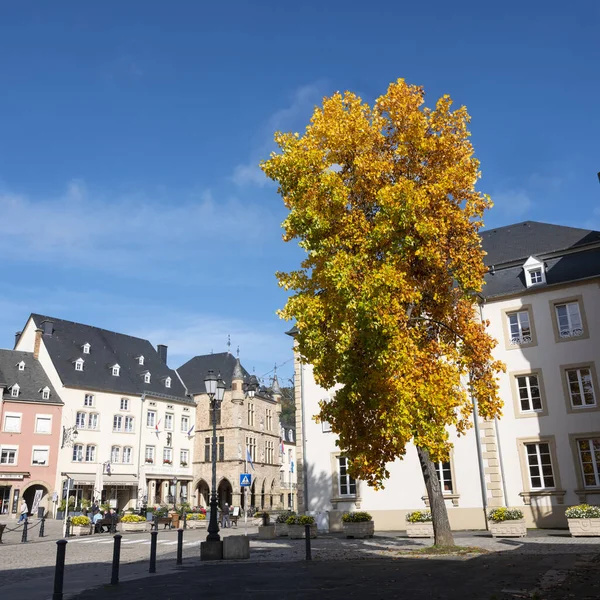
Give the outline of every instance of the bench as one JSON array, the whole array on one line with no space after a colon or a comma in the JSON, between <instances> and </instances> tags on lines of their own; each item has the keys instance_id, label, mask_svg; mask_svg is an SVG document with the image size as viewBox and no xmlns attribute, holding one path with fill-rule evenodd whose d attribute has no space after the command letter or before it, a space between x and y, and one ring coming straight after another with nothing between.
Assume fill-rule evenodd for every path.
<instances>
[{"instance_id":1,"label":"bench","mask_svg":"<svg viewBox=\"0 0 600 600\"><path fill-rule=\"evenodd\" d=\"M119 521L118 517L114 519L106 518L102 518L98 522L94 524L94 533L99 533L103 532L103 528L108 528L108 533L116 533L116 526Z\"/></svg>"},{"instance_id":2,"label":"bench","mask_svg":"<svg viewBox=\"0 0 600 600\"><path fill-rule=\"evenodd\" d=\"M154 517L153 520L153 528L158 529L159 524L160 525L164 525L163 529L167 529L167 526L171 529L173 525L173 522L171 517Z\"/></svg>"}]
</instances>

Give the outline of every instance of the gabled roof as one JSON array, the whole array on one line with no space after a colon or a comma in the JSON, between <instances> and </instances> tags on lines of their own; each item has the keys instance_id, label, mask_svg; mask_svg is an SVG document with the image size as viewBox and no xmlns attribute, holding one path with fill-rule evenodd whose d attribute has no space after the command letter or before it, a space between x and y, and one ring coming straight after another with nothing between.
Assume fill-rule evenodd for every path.
<instances>
[{"instance_id":1,"label":"gabled roof","mask_svg":"<svg viewBox=\"0 0 600 600\"><path fill-rule=\"evenodd\" d=\"M204 380L209 370L213 370L216 375L220 374L225 383L227 389L231 389L232 378L236 363L236 358L230 352L196 356L177 369L177 371L184 382L190 393L195 394L205 393L205 387ZM245 378L249 378L249 374L242 365L242 372Z\"/></svg>"},{"instance_id":2,"label":"gabled roof","mask_svg":"<svg viewBox=\"0 0 600 600\"><path fill-rule=\"evenodd\" d=\"M45 404L63 404L60 398L38 360L34 359L33 353L0 349L0 387L5 387L3 396L4 400L16 401L37 402ZM19 394L18 398L12 398L8 386L19 385ZM43 400L41 390L47 386L50 390L50 396L49 400ZM18 365L22 360L25 364L25 370L19 370Z\"/></svg>"},{"instance_id":3,"label":"gabled roof","mask_svg":"<svg viewBox=\"0 0 600 600\"><path fill-rule=\"evenodd\" d=\"M525 260L532 255L536 256L578 248L591 244L600 243L600 232L592 230L582 229L532 221L527 221L489 230L481 231L482 245L487 255L483 260L487 266L496 266L514 261Z\"/></svg>"},{"instance_id":4,"label":"gabled roof","mask_svg":"<svg viewBox=\"0 0 600 600\"><path fill-rule=\"evenodd\" d=\"M91 326L32 313L31 317L38 328L42 328L42 321L51 321L53 325L52 334L43 334L42 338L64 386L123 394L139 395L143 393L182 402L193 403L173 370L168 367L148 340L114 332ZM82 372L75 370L73 362L81 357L85 362ZM151 382L146 384L141 374L149 370L152 374ZM120 365L120 373L118 377L112 375L111 366L116 364ZM82 346L87 342L91 345L90 353L83 355ZM172 381L170 388L166 388L162 379L170 376ZM136 358L143 353L145 358L144 365L140 366Z\"/></svg>"}]
</instances>

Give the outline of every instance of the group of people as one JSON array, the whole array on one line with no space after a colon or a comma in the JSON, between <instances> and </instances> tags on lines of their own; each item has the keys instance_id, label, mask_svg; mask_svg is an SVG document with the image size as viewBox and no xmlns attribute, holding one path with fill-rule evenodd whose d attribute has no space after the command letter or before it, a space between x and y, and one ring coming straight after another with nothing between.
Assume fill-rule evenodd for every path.
<instances>
[{"instance_id":1,"label":"group of people","mask_svg":"<svg viewBox=\"0 0 600 600\"><path fill-rule=\"evenodd\" d=\"M95 500L91 508L92 516L92 522L94 526L94 532L97 533L109 532L110 534L112 524L117 518L117 514L112 508L103 513ZM110 522L104 523L105 518Z\"/></svg>"},{"instance_id":2,"label":"group of people","mask_svg":"<svg viewBox=\"0 0 600 600\"><path fill-rule=\"evenodd\" d=\"M225 503L221 511L221 524L222 528L232 527L232 516L233 518L233 524L237 526L237 520L239 516L240 511L240 507L230 507L228 503Z\"/></svg>"}]
</instances>

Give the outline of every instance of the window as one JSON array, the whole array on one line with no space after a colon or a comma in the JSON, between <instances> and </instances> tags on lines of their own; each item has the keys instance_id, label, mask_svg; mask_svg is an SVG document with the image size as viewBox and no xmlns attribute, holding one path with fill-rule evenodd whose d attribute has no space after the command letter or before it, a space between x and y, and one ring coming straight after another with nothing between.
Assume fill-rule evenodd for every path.
<instances>
[{"instance_id":1,"label":"window","mask_svg":"<svg viewBox=\"0 0 600 600\"><path fill-rule=\"evenodd\" d=\"M216 409L215 408L216 423L217 427L221 425L221 409L220 407ZM209 407L209 422L212 426L213 420L213 409Z\"/></svg>"},{"instance_id":2,"label":"window","mask_svg":"<svg viewBox=\"0 0 600 600\"><path fill-rule=\"evenodd\" d=\"M130 416L126 416L125 419L124 423L125 423L124 427L124 431L128 433L133 433L134 431L134 417Z\"/></svg>"},{"instance_id":3,"label":"window","mask_svg":"<svg viewBox=\"0 0 600 600\"><path fill-rule=\"evenodd\" d=\"M272 429L272 412L270 409L266 409L266 427L267 431L271 431Z\"/></svg>"},{"instance_id":4,"label":"window","mask_svg":"<svg viewBox=\"0 0 600 600\"><path fill-rule=\"evenodd\" d=\"M123 419L122 415L114 415L113 420L113 432L121 432L123 429Z\"/></svg>"},{"instance_id":5,"label":"window","mask_svg":"<svg viewBox=\"0 0 600 600\"><path fill-rule=\"evenodd\" d=\"M356 495L356 482L348 473L348 459L345 457L338 457L339 473L339 492L340 496Z\"/></svg>"},{"instance_id":6,"label":"window","mask_svg":"<svg viewBox=\"0 0 600 600\"><path fill-rule=\"evenodd\" d=\"M18 370L20 371L24 371L25 369L25 363L26 362L22 361L18 363Z\"/></svg>"},{"instance_id":7,"label":"window","mask_svg":"<svg viewBox=\"0 0 600 600\"><path fill-rule=\"evenodd\" d=\"M224 436L220 436L218 439L218 461L224 461L225 451Z\"/></svg>"},{"instance_id":8,"label":"window","mask_svg":"<svg viewBox=\"0 0 600 600\"><path fill-rule=\"evenodd\" d=\"M19 395L20 388L18 384L14 384L11 388L11 397L18 397Z\"/></svg>"},{"instance_id":9,"label":"window","mask_svg":"<svg viewBox=\"0 0 600 600\"><path fill-rule=\"evenodd\" d=\"M117 364L111 367L112 375L113 376L117 376L117 378L120 374L120 366Z\"/></svg>"},{"instance_id":10,"label":"window","mask_svg":"<svg viewBox=\"0 0 600 600\"><path fill-rule=\"evenodd\" d=\"M139 356L138 359L138 364L141 366L145 365L144 364L144 356Z\"/></svg>"},{"instance_id":11,"label":"window","mask_svg":"<svg viewBox=\"0 0 600 600\"><path fill-rule=\"evenodd\" d=\"M283 471L280 471L280 484L282 487L285 483L285 471L281 470Z\"/></svg>"},{"instance_id":12,"label":"window","mask_svg":"<svg viewBox=\"0 0 600 600\"><path fill-rule=\"evenodd\" d=\"M510 345L519 345L530 344L532 341L532 334L530 325L529 314L527 310L524 310L507 314L510 332Z\"/></svg>"},{"instance_id":13,"label":"window","mask_svg":"<svg viewBox=\"0 0 600 600\"><path fill-rule=\"evenodd\" d=\"M256 460L256 439L252 437L246 437L246 445L251 458L253 462Z\"/></svg>"},{"instance_id":14,"label":"window","mask_svg":"<svg viewBox=\"0 0 600 600\"><path fill-rule=\"evenodd\" d=\"M274 464L274 442L271 440L267 440L265 443L265 460L267 464Z\"/></svg>"},{"instance_id":15,"label":"window","mask_svg":"<svg viewBox=\"0 0 600 600\"><path fill-rule=\"evenodd\" d=\"M146 446L145 449L145 462L149 464L150 464L154 463L155 455L155 447L153 446Z\"/></svg>"},{"instance_id":16,"label":"window","mask_svg":"<svg viewBox=\"0 0 600 600\"><path fill-rule=\"evenodd\" d=\"M88 416L88 429L92 430L96 430L98 429L99 417L98 413L90 413Z\"/></svg>"},{"instance_id":17,"label":"window","mask_svg":"<svg viewBox=\"0 0 600 600\"><path fill-rule=\"evenodd\" d=\"M90 394L85 394L84 401L84 406L87 407L92 407L94 406L94 402L95 400L94 395Z\"/></svg>"},{"instance_id":18,"label":"window","mask_svg":"<svg viewBox=\"0 0 600 600\"><path fill-rule=\"evenodd\" d=\"M171 378L169 377L168 376L165 380L165 387L167 388L171 388Z\"/></svg>"},{"instance_id":19,"label":"window","mask_svg":"<svg viewBox=\"0 0 600 600\"><path fill-rule=\"evenodd\" d=\"M453 485L451 467L451 462L439 462L434 464L442 492L446 494L453 494Z\"/></svg>"},{"instance_id":20,"label":"window","mask_svg":"<svg viewBox=\"0 0 600 600\"><path fill-rule=\"evenodd\" d=\"M11 465L17 465L17 453L18 447L8 447L4 446L6 447L2 447L0 455L0 464Z\"/></svg>"},{"instance_id":21,"label":"window","mask_svg":"<svg viewBox=\"0 0 600 600\"><path fill-rule=\"evenodd\" d=\"M73 447L73 456L72 460L78 462L82 462L83 460L83 452L84 446L81 444L75 444Z\"/></svg>"},{"instance_id":22,"label":"window","mask_svg":"<svg viewBox=\"0 0 600 600\"><path fill-rule=\"evenodd\" d=\"M525 444L530 485L532 490L546 489L555 487L555 483L549 443L543 442L541 443L531 443Z\"/></svg>"},{"instance_id":23,"label":"window","mask_svg":"<svg viewBox=\"0 0 600 600\"><path fill-rule=\"evenodd\" d=\"M530 280L532 285L534 284L541 283L543 282L542 269L540 268L530 269L529 274Z\"/></svg>"},{"instance_id":24,"label":"window","mask_svg":"<svg viewBox=\"0 0 600 600\"><path fill-rule=\"evenodd\" d=\"M150 410L148 411L147 412L147 427L155 427L156 425L156 411L152 411Z\"/></svg>"},{"instance_id":25,"label":"window","mask_svg":"<svg viewBox=\"0 0 600 600\"><path fill-rule=\"evenodd\" d=\"M584 332L583 329L582 320L579 307L579 303L577 301L571 302L555 305L556 316L558 325L558 329L560 338L565 338L582 336Z\"/></svg>"},{"instance_id":26,"label":"window","mask_svg":"<svg viewBox=\"0 0 600 600\"><path fill-rule=\"evenodd\" d=\"M21 433L21 414L13 413L6 413L4 421L4 431L10 433Z\"/></svg>"},{"instance_id":27,"label":"window","mask_svg":"<svg viewBox=\"0 0 600 600\"><path fill-rule=\"evenodd\" d=\"M188 466L189 462L189 451L185 449L181 449L183 450L180 450L180 460L181 466L185 467Z\"/></svg>"},{"instance_id":28,"label":"window","mask_svg":"<svg viewBox=\"0 0 600 600\"><path fill-rule=\"evenodd\" d=\"M577 446L581 470L582 471L584 487L600 487L600 438L582 439L577 440Z\"/></svg>"},{"instance_id":29,"label":"window","mask_svg":"<svg viewBox=\"0 0 600 600\"><path fill-rule=\"evenodd\" d=\"M124 411L128 411L129 409L129 399L125 398L121 398L120 403L120 410Z\"/></svg>"},{"instance_id":30,"label":"window","mask_svg":"<svg viewBox=\"0 0 600 600\"><path fill-rule=\"evenodd\" d=\"M591 407L596 405L595 396L590 368L579 368L575 369L566 369L565 373L572 409Z\"/></svg>"},{"instance_id":31,"label":"window","mask_svg":"<svg viewBox=\"0 0 600 600\"><path fill-rule=\"evenodd\" d=\"M172 464L172 448L166 448L166 446L163 450L163 464L168 464L168 465Z\"/></svg>"},{"instance_id":32,"label":"window","mask_svg":"<svg viewBox=\"0 0 600 600\"><path fill-rule=\"evenodd\" d=\"M34 445L32 452L32 465L39 466L48 466L49 462L49 448L43 447L35 447Z\"/></svg>"},{"instance_id":33,"label":"window","mask_svg":"<svg viewBox=\"0 0 600 600\"><path fill-rule=\"evenodd\" d=\"M96 446L94 445L89 445L87 446L86 447L86 459L85 457L86 462L95 462L96 458Z\"/></svg>"},{"instance_id":34,"label":"window","mask_svg":"<svg viewBox=\"0 0 600 600\"><path fill-rule=\"evenodd\" d=\"M90 354L90 349L91 347L89 343L87 343L83 345L82 349L84 354Z\"/></svg>"},{"instance_id":35,"label":"window","mask_svg":"<svg viewBox=\"0 0 600 600\"><path fill-rule=\"evenodd\" d=\"M78 371L83 371L84 360L80 358L75 361L75 370Z\"/></svg>"},{"instance_id":36,"label":"window","mask_svg":"<svg viewBox=\"0 0 600 600\"><path fill-rule=\"evenodd\" d=\"M151 374L149 372L144 374L144 382L148 384L151 382Z\"/></svg>"},{"instance_id":37,"label":"window","mask_svg":"<svg viewBox=\"0 0 600 600\"><path fill-rule=\"evenodd\" d=\"M35 433L42 434L51 434L51 429L52 417L49 415L36 415L35 428Z\"/></svg>"},{"instance_id":38,"label":"window","mask_svg":"<svg viewBox=\"0 0 600 600\"><path fill-rule=\"evenodd\" d=\"M206 462L210 462L211 460L211 438L206 436L205 441L205 450L204 461Z\"/></svg>"},{"instance_id":39,"label":"window","mask_svg":"<svg viewBox=\"0 0 600 600\"><path fill-rule=\"evenodd\" d=\"M254 408L254 403L252 402L248 402L247 412L248 420L248 426L254 427L254 415L255 417Z\"/></svg>"},{"instance_id":40,"label":"window","mask_svg":"<svg viewBox=\"0 0 600 600\"><path fill-rule=\"evenodd\" d=\"M120 461L120 447L114 445L111 449L111 463L119 463Z\"/></svg>"},{"instance_id":41,"label":"window","mask_svg":"<svg viewBox=\"0 0 600 600\"><path fill-rule=\"evenodd\" d=\"M527 287L543 283L545 283L545 266L543 262L533 256L530 256L523 266L525 273Z\"/></svg>"},{"instance_id":42,"label":"window","mask_svg":"<svg viewBox=\"0 0 600 600\"><path fill-rule=\"evenodd\" d=\"M542 403L538 375L525 375L516 377L519 400L520 412L538 412L542 410Z\"/></svg>"},{"instance_id":43,"label":"window","mask_svg":"<svg viewBox=\"0 0 600 600\"><path fill-rule=\"evenodd\" d=\"M168 431L172 431L173 429L173 414L166 413L165 418L165 430Z\"/></svg>"},{"instance_id":44,"label":"window","mask_svg":"<svg viewBox=\"0 0 600 600\"><path fill-rule=\"evenodd\" d=\"M181 416L181 432L187 433L189 430L189 417L185 416Z\"/></svg>"},{"instance_id":45,"label":"window","mask_svg":"<svg viewBox=\"0 0 600 600\"><path fill-rule=\"evenodd\" d=\"M132 456L133 452L131 447L124 447L123 449L122 458L122 462L125 464L131 464L132 462Z\"/></svg>"},{"instance_id":46,"label":"window","mask_svg":"<svg viewBox=\"0 0 600 600\"><path fill-rule=\"evenodd\" d=\"M41 390L42 392L42 399L44 400L48 400L50 397L50 390L47 386Z\"/></svg>"},{"instance_id":47,"label":"window","mask_svg":"<svg viewBox=\"0 0 600 600\"><path fill-rule=\"evenodd\" d=\"M322 426L322 431L323 433L327 433L331 432L331 426L329 422L327 421L323 421L321 422Z\"/></svg>"}]
</instances>

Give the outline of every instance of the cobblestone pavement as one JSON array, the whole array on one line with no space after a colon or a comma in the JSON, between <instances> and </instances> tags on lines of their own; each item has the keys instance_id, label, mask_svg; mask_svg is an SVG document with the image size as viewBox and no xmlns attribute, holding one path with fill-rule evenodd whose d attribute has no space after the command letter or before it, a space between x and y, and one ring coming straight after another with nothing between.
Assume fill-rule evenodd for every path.
<instances>
[{"instance_id":1,"label":"cobblestone pavement","mask_svg":"<svg viewBox=\"0 0 600 600\"><path fill-rule=\"evenodd\" d=\"M597 538L571 538L566 531L531 530L525 539L493 539L485 532L463 532L455 534L456 543L463 546L475 546L506 556L508 560L518 562L525 557L549 571L556 572L549 578L557 580L583 557L600 553L600 544ZM51 596L56 549L55 538L41 542L0 546L0 588L4 594L13 593L32 600L41 600ZM311 542L313 562L336 561L359 561L363 563L369 559L415 560L406 557L407 552L431 544L431 540L410 539L400 532L382 532L368 540L347 540L336 534L319 537ZM108 582L110 578L110 564L112 559L113 539L109 533L69 539L66 552L65 591L72 593ZM251 540L251 559L242 563L284 563L303 561L305 556L305 541L282 538L271 540L257 540L257 529L248 527ZM123 534L121 557L121 579L147 577L150 541L149 533L136 534ZM159 530L157 550L157 570L158 574L175 572L177 531ZM200 541L206 538L206 529L184 531L184 566L194 564L199 568L205 568L211 564L198 561ZM470 557L426 558L437 563L463 561ZM244 534L244 528L221 530L223 536ZM526 583L533 589L539 584L534 579Z\"/></svg>"}]
</instances>

